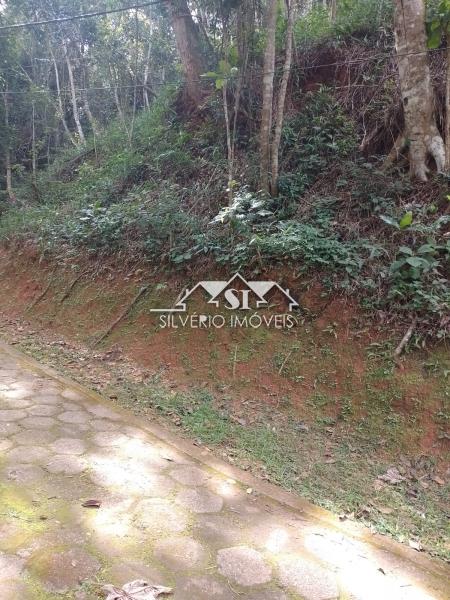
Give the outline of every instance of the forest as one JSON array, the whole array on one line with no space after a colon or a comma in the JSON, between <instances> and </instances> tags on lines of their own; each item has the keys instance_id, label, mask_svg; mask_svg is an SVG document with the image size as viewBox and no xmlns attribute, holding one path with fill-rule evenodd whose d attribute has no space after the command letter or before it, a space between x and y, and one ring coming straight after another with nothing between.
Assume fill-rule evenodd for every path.
<instances>
[{"instance_id":1,"label":"forest","mask_svg":"<svg viewBox=\"0 0 450 600\"><path fill-rule=\"evenodd\" d=\"M321 271L326 288L359 297L366 309L413 326L420 336L444 338L448 335L449 270L448 124L446 118L450 92L450 80L445 43L450 12L447 2L408 2L412 14L406 14L401 2L362 0L288 3L206 2L162 1L123 11L118 2L88 3L29 1L3 2L1 38L1 239L37 243L44 253L79 252L98 256L118 254L182 268L208 264L257 267L291 263L302 272ZM103 12L96 17L72 18L76 7L79 13ZM11 29L7 23L43 23Z\"/></svg>"},{"instance_id":2,"label":"forest","mask_svg":"<svg viewBox=\"0 0 450 600\"><path fill-rule=\"evenodd\" d=\"M359 521L373 534L394 538L414 554L418 570L425 555L449 561L448 527L450 387L450 0L58 0L0 0L0 338L69 376L146 423L157 423L191 442L202 459L215 457L245 473L334 513L338 528ZM295 300L296 328L279 331L266 327L243 330L158 327L156 311L173 311L199 284L226 283L236 273L247 283L278 283L268 308L276 314L284 299ZM233 579L223 595L179 594L181 600L238 597L266 600L337 597L309 594L292 584L286 596L256 586L255 596ZM388 595L381 586L374 595L343 594L340 598L442 599L444 595ZM100 423L101 409L94 422L104 452L117 423ZM261 500L250 482L242 490L243 503ZM84 443L88 417L69 424ZM194 316L205 310L205 297L192 295ZM244 528L255 518L248 540L258 538L255 514L249 508ZM54 419L46 407L32 418ZM375 575L384 577L389 569L380 561ZM59 402L81 402L70 393ZM207 480L194 470L185 478ZM269 508L262 506L261 513L275 519ZM211 537L220 538L218 521ZM102 502L96 494L87 501Z\"/></svg>"}]
</instances>

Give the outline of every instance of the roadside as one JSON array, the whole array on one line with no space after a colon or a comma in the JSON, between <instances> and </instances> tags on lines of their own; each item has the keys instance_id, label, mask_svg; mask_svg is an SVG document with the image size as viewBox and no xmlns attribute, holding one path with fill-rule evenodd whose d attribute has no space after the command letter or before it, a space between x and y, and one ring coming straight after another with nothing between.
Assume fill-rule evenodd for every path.
<instances>
[{"instance_id":1,"label":"roadside","mask_svg":"<svg viewBox=\"0 0 450 600\"><path fill-rule=\"evenodd\" d=\"M448 571L442 564L347 523L341 523L331 515L228 466L204 451L146 423L40 364L1 343L0 348L0 414L3 431L0 477L0 507L2 514L0 545L0 589L2 600L55 600L59 598L86 600L103 597L102 587L106 582L120 588L137 577L173 590L173 600L227 600L238 597L254 600L317 600L397 598L401 600L444 600L448 586Z\"/></svg>"},{"instance_id":2,"label":"roadside","mask_svg":"<svg viewBox=\"0 0 450 600\"><path fill-rule=\"evenodd\" d=\"M404 455L389 463L395 436L394 427L391 440L372 435L369 428L354 429L350 421L339 421L323 414L327 407L317 394L316 419L306 421L300 418L292 406L286 401L274 408L255 401L244 402L239 409L232 408L205 387L181 385L161 372L142 367L127 357L118 345L102 352L61 338L54 332L38 331L27 321L9 318L2 314L0 328L2 337L45 364L49 364L138 415L194 440L195 444L262 479L279 485L339 514L342 520L356 520L381 533L387 534L419 551L423 551L445 558L449 551L447 535L447 507L448 488L443 458L437 453L433 456L420 455L417 459Z\"/></svg>"},{"instance_id":3,"label":"roadside","mask_svg":"<svg viewBox=\"0 0 450 600\"><path fill-rule=\"evenodd\" d=\"M346 521L356 520L411 547L448 560L450 553L448 530L450 389L450 360L447 347L408 354L396 368L391 355L402 332L389 339L384 328L367 327L367 318L339 299L324 298L317 286L288 282L310 315L302 326L289 333L262 329L244 332L185 330L159 330L148 314L153 303L173 301L181 282L164 280L164 273L153 278L139 267L104 265L99 273L92 264L70 264L55 269L20 251L0 255L0 279L3 293L0 299L2 337L38 358L150 421L158 422L229 462L334 512ZM100 345L94 344L131 302L143 284L151 283L149 292Z\"/></svg>"}]
</instances>

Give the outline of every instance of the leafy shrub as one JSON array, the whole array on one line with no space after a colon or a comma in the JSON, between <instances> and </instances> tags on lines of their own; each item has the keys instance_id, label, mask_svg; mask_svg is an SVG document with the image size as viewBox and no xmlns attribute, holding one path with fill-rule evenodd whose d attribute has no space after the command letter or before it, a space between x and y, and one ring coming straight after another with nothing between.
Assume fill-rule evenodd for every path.
<instances>
[{"instance_id":1,"label":"leafy shrub","mask_svg":"<svg viewBox=\"0 0 450 600\"><path fill-rule=\"evenodd\" d=\"M306 48L328 41L335 41L340 38L372 36L381 29L389 29L392 22L393 5L391 0L340 0L337 4L337 12L335 24L331 22L330 10L318 3L297 21L295 28L295 37L297 44Z\"/></svg>"},{"instance_id":2,"label":"leafy shrub","mask_svg":"<svg viewBox=\"0 0 450 600\"><path fill-rule=\"evenodd\" d=\"M356 152L357 138L354 123L346 117L341 107L327 88L323 87L317 92L309 92L306 96L305 104L296 115L287 120L282 132L281 153L281 163L283 167L279 183L280 195L292 198L296 198L304 193L308 186L312 184L318 175L335 162L345 160Z\"/></svg>"},{"instance_id":3,"label":"leafy shrub","mask_svg":"<svg viewBox=\"0 0 450 600\"><path fill-rule=\"evenodd\" d=\"M277 224L275 232L266 236L255 235L250 242L250 248L257 250L260 255L269 260L288 260L302 263L303 270L314 267L327 271L334 271L347 273L351 277L357 277L363 264L363 259L361 253L361 247L339 240L337 236L326 230L315 226L309 223L301 223L297 221L285 221Z\"/></svg>"}]
</instances>

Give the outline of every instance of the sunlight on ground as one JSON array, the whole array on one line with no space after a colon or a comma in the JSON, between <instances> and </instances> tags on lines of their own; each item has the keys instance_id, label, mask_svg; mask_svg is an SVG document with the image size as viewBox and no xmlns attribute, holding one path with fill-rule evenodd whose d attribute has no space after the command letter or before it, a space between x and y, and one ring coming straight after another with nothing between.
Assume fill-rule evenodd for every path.
<instances>
[{"instance_id":1,"label":"sunlight on ground","mask_svg":"<svg viewBox=\"0 0 450 600\"><path fill-rule=\"evenodd\" d=\"M304 544L308 551L322 561L329 563L338 569L339 578L343 586L358 597L363 597L369 600L402 600L433 600L433 596L424 591L407 576L402 573L398 573L398 567L392 565L393 572L389 573L389 567L381 566L380 561L370 546L347 537L341 533L324 529L310 528L304 535Z\"/></svg>"}]
</instances>

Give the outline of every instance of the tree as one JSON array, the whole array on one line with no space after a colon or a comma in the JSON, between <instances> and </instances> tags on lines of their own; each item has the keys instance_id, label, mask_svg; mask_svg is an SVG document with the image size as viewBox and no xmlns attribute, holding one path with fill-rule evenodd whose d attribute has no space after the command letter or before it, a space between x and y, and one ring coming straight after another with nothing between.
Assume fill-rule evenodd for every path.
<instances>
[{"instance_id":1,"label":"tree","mask_svg":"<svg viewBox=\"0 0 450 600\"><path fill-rule=\"evenodd\" d=\"M437 6L433 5L427 24L428 34L428 47L432 49L438 49L444 37L446 44L446 76L445 99L445 137L446 173L450 172L450 0L442 0Z\"/></svg>"},{"instance_id":2,"label":"tree","mask_svg":"<svg viewBox=\"0 0 450 600\"><path fill-rule=\"evenodd\" d=\"M270 176L269 172L270 164L270 143L272 126L273 104L273 91L275 63L275 48L277 10L278 0L267 0L266 29L266 45L264 55L262 86L262 103L260 133L260 184L262 191L270 192Z\"/></svg>"},{"instance_id":3,"label":"tree","mask_svg":"<svg viewBox=\"0 0 450 600\"><path fill-rule=\"evenodd\" d=\"M180 58L186 80L186 90L189 98L198 108L202 99L202 94L200 82L200 75L206 71L205 64L201 51L201 46L198 28L193 19L186 0L169 0L169 7L173 29Z\"/></svg>"},{"instance_id":4,"label":"tree","mask_svg":"<svg viewBox=\"0 0 450 600\"><path fill-rule=\"evenodd\" d=\"M281 139L282 129L284 117L284 111L287 87L291 69L293 45L294 9L292 0L286 0L287 19L286 32L286 42L285 57L281 82L278 94L276 116L273 139L271 147L271 192L272 196L278 196L279 161L279 150Z\"/></svg>"},{"instance_id":5,"label":"tree","mask_svg":"<svg viewBox=\"0 0 450 600\"><path fill-rule=\"evenodd\" d=\"M411 177L426 182L429 169L427 164L428 156L433 158L438 172L442 172L445 167L445 150L443 141L437 127L434 112L434 97L431 83L427 52L425 24L425 8L423 0L395 0L395 21L394 26L398 69L405 124L403 143L409 142L409 157Z\"/></svg>"}]
</instances>

